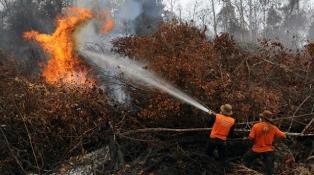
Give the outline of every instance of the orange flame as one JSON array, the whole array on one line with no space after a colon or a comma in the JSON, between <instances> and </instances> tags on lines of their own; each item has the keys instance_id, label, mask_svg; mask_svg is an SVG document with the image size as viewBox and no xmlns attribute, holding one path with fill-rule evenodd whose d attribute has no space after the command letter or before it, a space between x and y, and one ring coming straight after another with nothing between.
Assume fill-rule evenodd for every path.
<instances>
[{"instance_id":1,"label":"orange flame","mask_svg":"<svg viewBox=\"0 0 314 175\"><path fill-rule=\"evenodd\" d=\"M33 40L37 41L50 56L48 63L44 70L42 74L43 76L49 84L56 84L60 83L80 85L85 85L95 81L91 81L88 75L89 70L86 65L82 63L78 57L75 51L75 42L73 36L77 28L83 24L88 20L92 18L93 14L89 10L78 8L68 8L67 14L57 20L57 27L54 33L50 35L46 34L41 34L35 31L25 32L23 36L26 40Z\"/></svg>"},{"instance_id":2,"label":"orange flame","mask_svg":"<svg viewBox=\"0 0 314 175\"><path fill-rule=\"evenodd\" d=\"M113 29L114 25L114 22L110 17L104 24L101 30L101 33L105 34L109 32Z\"/></svg>"},{"instance_id":3,"label":"orange flame","mask_svg":"<svg viewBox=\"0 0 314 175\"><path fill-rule=\"evenodd\" d=\"M102 11L104 12L100 12L97 14L97 18L99 21L103 21L105 22L101 23L100 33L105 34L106 34L112 31L115 25L115 24L110 12L108 11Z\"/></svg>"}]
</instances>

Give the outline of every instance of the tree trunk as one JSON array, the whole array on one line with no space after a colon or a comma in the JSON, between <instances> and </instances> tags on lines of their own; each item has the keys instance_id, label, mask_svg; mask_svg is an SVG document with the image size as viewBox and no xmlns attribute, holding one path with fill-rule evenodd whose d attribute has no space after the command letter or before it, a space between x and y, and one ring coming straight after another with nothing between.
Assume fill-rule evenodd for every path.
<instances>
[{"instance_id":1,"label":"tree trunk","mask_svg":"<svg viewBox=\"0 0 314 175\"><path fill-rule=\"evenodd\" d=\"M171 12L174 13L174 0L170 0L170 4Z\"/></svg>"},{"instance_id":2,"label":"tree trunk","mask_svg":"<svg viewBox=\"0 0 314 175\"><path fill-rule=\"evenodd\" d=\"M195 4L194 5L192 18L193 22L195 22L195 18L197 6L198 6L198 1L196 0Z\"/></svg>"},{"instance_id":3,"label":"tree trunk","mask_svg":"<svg viewBox=\"0 0 314 175\"><path fill-rule=\"evenodd\" d=\"M227 30L227 21L226 17L227 19L226 15L227 17L226 11L223 11L223 15L222 13L223 17L223 24L224 32L228 31ZM224 1L223 2L223 9L226 9L226 3L228 2Z\"/></svg>"},{"instance_id":4,"label":"tree trunk","mask_svg":"<svg viewBox=\"0 0 314 175\"><path fill-rule=\"evenodd\" d=\"M262 37L266 37L267 35L266 30L265 30L267 26L266 17L266 11L267 11L266 7L267 3L266 0L264 0L263 3L263 27L264 33L263 31L264 36Z\"/></svg>"},{"instance_id":5,"label":"tree trunk","mask_svg":"<svg viewBox=\"0 0 314 175\"><path fill-rule=\"evenodd\" d=\"M217 23L216 18L215 7L214 0L211 0L212 5L213 19L213 25L215 37L217 36Z\"/></svg>"},{"instance_id":6,"label":"tree trunk","mask_svg":"<svg viewBox=\"0 0 314 175\"><path fill-rule=\"evenodd\" d=\"M244 39L244 34L245 30L243 29L245 28L244 25L245 27L244 22L245 24L244 17L244 13L243 2L244 1L240 0L240 19L241 33L241 40L243 43Z\"/></svg>"},{"instance_id":7,"label":"tree trunk","mask_svg":"<svg viewBox=\"0 0 314 175\"><path fill-rule=\"evenodd\" d=\"M249 5L248 3L249 7L249 38L252 43L253 39L253 9L252 0L250 0L248 1Z\"/></svg>"}]
</instances>

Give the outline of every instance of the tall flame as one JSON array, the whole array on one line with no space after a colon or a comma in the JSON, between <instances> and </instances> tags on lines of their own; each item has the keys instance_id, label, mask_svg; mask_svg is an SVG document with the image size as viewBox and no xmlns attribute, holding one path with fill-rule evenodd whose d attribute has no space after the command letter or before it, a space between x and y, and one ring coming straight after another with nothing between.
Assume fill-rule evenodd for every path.
<instances>
[{"instance_id":1,"label":"tall flame","mask_svg":"<svg viewBox=\"0 0 314 175\"><path fill-rule=\"evenodd\" d=\"M67 14L57 19L57 27L54 33L50 35L46 34L41 34L36 31L25 32L23 37L27 40L34 40L38 42L49 55L50 57L47 65L43 71L42 75L46 80L49 84L66 83L80 85L88 84L92 82L88 76L89 69L80 60L77 55L75 51L75 47L74 34L76 30L80 26L92 18L93 16L90 10L78 8L68 8Z\"/></svg>"}]
</instances>

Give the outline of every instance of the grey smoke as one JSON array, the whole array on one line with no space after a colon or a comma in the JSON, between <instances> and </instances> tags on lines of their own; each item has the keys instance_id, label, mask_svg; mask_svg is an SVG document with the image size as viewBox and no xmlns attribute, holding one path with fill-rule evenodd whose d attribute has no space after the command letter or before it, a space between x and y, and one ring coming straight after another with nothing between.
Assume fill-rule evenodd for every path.
<instances>
[{"instance_id":1,"label":"grey smoke","mask_svg":"<svg viewBox=\"0 0 314 175\"><path fill-rule=\"evenodd\" d=\"M97 33L97 21L93 20L80 30L77 35L77 41L82 47L78 47L78 52L89 62L100 68L104 74L116 77L121 74L125 80L132 80L134 84L150 87L154 88L167 93L180 100L204 111L204 112L208 112L210 110L177 88L168 83L144 68L142 68L146 66L127 57L121 57L105 51L105 49L101 49L100 48L101 52L97 51L96 46L102 45L102 40L99 40L102 34ZM145 1L133 1L131 0L122 5L120 14L119 12L117 16L121 22L131 22L128 24L135 24L135 27L138 27L138 23L134 23L139 16L142 12L148 13L150 12L145 12L144 8ZM111 90L111 95L117 99L117 102L122 102L126 103L128 99L128 92L123 89L123 86L119 85L122 83L118 79L114 79L115 83L117 83L107 87L107 90ZM92 43L92 51L86 47L86 43ZM122 30L116 30L124 26L117 26L115 29L114 34L118 34L116 32ZM152 13L151 16L147 18L140 18L143 22L147 22L146 20L152 17ZM139 2L143 2L142 6Z\"/></svg>"},{"instance_id":2,"label":"grey smoke","mask_svg":"<svg viewBox=\"0 0 314 175\"><path fill-rule=\"evenodd\" d=\"M120 9L117 16L118 16L118 19L121 19L123 21L132 21L136 19L142 12L142 4L141 4L138 2L133 0L129 0L124 3Z\"/></svg>"},{"instance_id":3,"label":"grey smoke","mask_svg":"<svg viewBox=\"0 0 314 175\"><path fill-rule=\"evenodd\" d=\"M77 36L77 43L81 46L78 48L91 48L100 52L104 54L111 54L111 40L120 37L142 33L148 34L154 31L153 29L157 28L158 24L159 23L155 22L155 27L147 26L142 19L161 19L161 10L151 10L155 7L151 6L147 10L147 3L154 3L155 0L129 0L125 1L121 4L115 4L111 1L105 0L77 0L73 3L78 7L82 7L87 8L97 13L97 12L105 10L111 10L112 16L115 22L115 26L113 30L109 34L103 35L98 32L99 28L103 21L97 21L97 19L94 19L88 22L84 27L80 29L79 33ZM121 73L115 66L107 65L102 65L101 71L103 83L103 87L108 93L110 97L120 104L129 105L130 96L123 82L118 78ZM91 60L86 60L90 63L94 62ZM137 29L140 25L141 30ZM151 15L148 11L152 11ZM151 20L152 22L157 20ZM160 13L155 13L159 11Z\"/></svg>"},{"instance_id":4,"label":"grey smoke","mask_svg":"<svg viewBox=\"0 0 314 175\"><path fill-rule=\"evenodd\" d=\"M46 33L51 33L54 29L55 19L57 15L61 13L64 4L58 1L42 0L41 1L37 0L9 0L6 5L2 6L2 9L0 9L0 48L5 50L14 55L19 59L26 59L27 63L34 62L36 63L39 59L43 57L42 53L38 50L41 50L35 45L31 45L30 43L23 40L22 36L25 31L35 30ZM34 65L30 65L29 71L33 71ZM26 66L24 69L28 69Z\"/></svg>"},{"instance_id":5,"label":"grey smoke","mask_svg":"<svg viewBox=\"0 0 314 175\"><path fill-rule=\"evenodd\" d=\"M163 9L164 7L161 0L129 0L117 1L120 3L113 3L116 1L106 0L75 0L73 4L78 7L88 8L94 11L102 11L106 10L110 11L115 21L115 29L112 33L118 34L131 35L146 35L151 33L157 30L159 25L162 20Z\"/></svg>"}]
</instances>

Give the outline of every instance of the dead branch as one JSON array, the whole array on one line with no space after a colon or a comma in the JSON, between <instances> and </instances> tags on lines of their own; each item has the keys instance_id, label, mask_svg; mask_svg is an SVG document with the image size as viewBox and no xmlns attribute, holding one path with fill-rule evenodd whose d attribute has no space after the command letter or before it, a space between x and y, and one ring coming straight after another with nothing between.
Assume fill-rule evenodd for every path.
<instances>
[{"instance_id":1,"label":"dead branch","mask_svg":"<svg viewBox=\"0 0 314 175\"><path fill-rule=\"evenodd\" d=\"M296 116L283 117L279 118L272 119L272 121L286 120L290 119L294 118L293 119L306 117L309 116L314 116L314 113L310 113L308 114L304 114ZM248 122L238 123L235 125L244 125L257 123L259 121L250 121Z\"/></svg>"},{"instance_id":2,"label":"dead branch","mask_svg":"<svg viewBox=\"0 0 314 175\"><path fill-rule=\"evenodd\" d=\"M120 133L117 134L123 136L140 133L146 133L163 132L203 132L212 130L212 128L190 128L182 129L164 128L146 128L142 129L137 129L124 132ZM287 135L294 136L305 137L314 136L314 133L306 134L298 133L286 132ZM244 129L235 129L235 132L250 132L250 130Z\"/></svg>"},{"instance_id":3,"label":"dead branch","mask_svg":"<svg viewBox=\"0 0 314 175\"><path fill-rule=\"evenodd\" d=\"M38 171L39 174L41 174L41 169L40 169L36 153L35 152L34 145L33 147L32 137L28 128L26 124L25 117L20 110L17 105L14 99L14 104L18 112L18 113L21 118L23 122L23 124L27 133L29 141L32 151L36 164Z\"/></svg>"},{"instance_id":4,"label":"dead branch","mask_svg":"<svg viewBox=\"0 0 314 175\"><path fill-rule=\"evenodd\" d=\"M311 95L307 96L297 108L294 112L293 115L294 117L295 115L300 109L307 100L310 99ZM289 125L288 131L290 131L291 130L294 119L293 117L290 123L290 127Z\"/></svg>"},{"instance_id":5,"label":"dead branch","mask_svg":"<svg viewBox=\"0 0 314 175\"><path fill-rule=\"evenodd\" d=\"M0 125L0 130L2 134L2 136L3 136L6 143L8 149L11 154L11 155L15 160L16 162L23 172L23 173L27 174L27 173L23 167L21 163L17 157L13 152L10 146L10 144L1 126Z\"/></svg>"},{"instance_id":6,"label":"dead branch","mask_svg":"<svg viewBox=\"0 0 314 175\"><path fill-rule=\"evenodd\" d=\"M310 129L308 128L313 124L314 120L314 118L311 119L311 120L305 127L301 133L303 134L308 130L306 129Z\"/></svg>"},{"instance_id":7,"label":"dead branch","mask_svg":"<svg viewBox=\"0 0 314 175\"><path fill-rule=\"evenodd\" d=\"M241 164L232 164L232 166L234 170L235 171L231 174L237 173L235 174L239 174L254 175L262 175L262 174L256 171L245 166Z\"/></svg>"}]
</instances>

